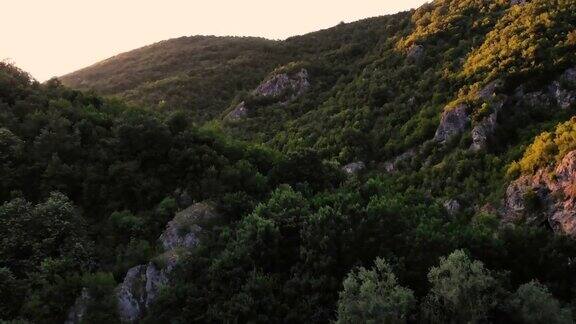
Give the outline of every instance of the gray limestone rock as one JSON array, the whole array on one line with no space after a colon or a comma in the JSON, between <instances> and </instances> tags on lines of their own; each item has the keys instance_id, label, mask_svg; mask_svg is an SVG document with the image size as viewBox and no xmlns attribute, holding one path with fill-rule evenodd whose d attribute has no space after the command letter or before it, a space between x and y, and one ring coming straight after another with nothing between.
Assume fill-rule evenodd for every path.
<instances>
[{"instance_id":1,"label":"gray limestone rock","mask_svg":"<svg viewBox=\"0 0 576 324\"><path fill-rule=\"evenodd\" d=\"M443 205L446 210L450 216L454 216L455 215L461 211L461 206L458 200L454 199L450 199L446 201L445 201Z\"/></svg>"},{"instance_id":2,"label":"gray limestone rock","mask_svg":"<svg viewBox=\"0 0 576 324\"><path fill-rule=\"evenodd\" d=\"M342 167L342 170L346 173L350 175L356 174L360 172L365 169L366 166L364 162L360 161L361 162L353 162L346 165Z\"/></svg>"},{"instance_id":3,"label":"gray limestone rock","mask_svg":"<svg viewBox=\"0 0 576 324\"><path fill-rule=\"evenodd\" d=\"M442 115L440 124L435 134L434 140L441 143L444 143L454 136L462 133L468 126L470 122L470 117L467 111L469 106L462 104L452 109L445 111Z\"/></svg>"},{"instance_id":4,"label":"gray limestone rock","mask_svg":"<svg viewBox=\"0 0 576 324\"><path fill-rule=\"evenodd\" d=\"M231 112L226 115L225 119L231 121L233 121L245 118L247 116L248 112L246 105L244 101L243 101L235 107Z\"/></svg>"},{"instance_id":5,"label":"gray limestone rock","mask_svg":"<svg viewBox=\"0 0 576 324\"><path fill-rule=\"evenodd\" d=\"M304 68L295 73L282 73L276 74L261 83L252 93L257 96L277 98L284 102L292 100L302 95L310 86L308 72L308 71Z\"/></svg>"},{"instance_id":6,"label":"gray limestone rock","mask_svg":"<svg viewBox=\"0 0 576 324\"><path fill-rule=\"evenodd\" d=\"M424 46L416 44L414 44L408 49L407 54L407 59L412 62L416 62L420 61L423 57L425 51Z\"/></svg>"},{"instance_id":7,"label":"gray limestone rock","mask_svg":"<svg viewBox=\"0 0 576 324\"><path fill-rule=\"evenodd\" d=\"M576 151L571 151L554 167L538 170L533 174L525 175L514 181L507 188L503 206L502 215L505 222L513 222L519 219L523 219L529 224L539 225L545 222L556 232L576 237L576 187L573 182L576 177ZM538 208L534 210L534 201L529 200L536 200Z\"/></svg>"}]
</instances>

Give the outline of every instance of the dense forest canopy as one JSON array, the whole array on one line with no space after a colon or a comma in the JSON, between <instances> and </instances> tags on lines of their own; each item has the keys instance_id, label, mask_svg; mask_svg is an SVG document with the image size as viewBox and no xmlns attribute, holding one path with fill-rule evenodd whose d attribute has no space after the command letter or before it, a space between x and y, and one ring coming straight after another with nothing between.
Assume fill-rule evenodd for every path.
<instances>
[{"instance_id":1,"label":"dense forest canopy","mask_svg":"<svg viewBox=\"0 0 576 324\"><path fill-rule=\"evenodd\" d=\"M576 149L576 2L567 0L437 0L411 11L356 22L281 41L247 38L194 36L165 41L117 56L61 78L40 83L13 65L0 62L0 321L10 323L222 322L257 323L420 323L573 323L576 306L576 230L576 194L572 181L576 164L571 158Z\"/></svg>"}]
</instances>

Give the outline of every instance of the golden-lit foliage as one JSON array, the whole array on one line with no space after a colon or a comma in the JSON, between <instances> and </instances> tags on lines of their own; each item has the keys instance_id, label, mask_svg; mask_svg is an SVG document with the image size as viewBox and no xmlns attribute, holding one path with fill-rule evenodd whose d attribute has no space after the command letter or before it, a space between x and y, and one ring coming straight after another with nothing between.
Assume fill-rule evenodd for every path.
<instances>
[{"instance_id":1,"label":"golden-lit foliage","mask_svg":"<svg viewBox=\"0 0 576 324\"><path fill-rule=\"evenodd\" d=\"M517 162L512 163L507 172L512 176L517 176L519 172L523 174L530 174L541 168L556 164L570 152L576 148L576 118L573 118L568 121L557 126L553 132L545 132L538 136L534 141L527 149L522 159Z\"/></svg>"},{"instance_id":2,"label":"golden-lit foliage","mask_svg":"<svg viewBox=\"0 0 576 324\"><path fill-rule=\"evenodd\" d=\"M498 22L493 30L488 34L484 43L477 49L470 54L464 66L463 76L475 79L493 79L505 75L509 77L513 76L531 74L553 69L560 64L565 64L574 59L574 40L573 22L576 17L576 2L568 0L536 0L525 4L513 6L507 12Z\"/></svg>"}]
</instances>

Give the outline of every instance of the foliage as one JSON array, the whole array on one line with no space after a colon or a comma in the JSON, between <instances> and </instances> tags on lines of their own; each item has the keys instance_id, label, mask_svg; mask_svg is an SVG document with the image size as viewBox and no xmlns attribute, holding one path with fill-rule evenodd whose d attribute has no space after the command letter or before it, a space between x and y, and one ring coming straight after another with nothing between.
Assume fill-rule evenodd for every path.
<instances>
[{"instance_id":1,"label":"foliage","mask_svg":"<svg viewBox=\"0 0 576 324\"><path fill-rule=\"evenodd\" d=\"M550 132L545 132L535 138L534 142L527 148L522 159L512 164L509 168L509 173L512 174L519 172L525 174L531 174L541 168L545 168L561 161L567 153L573 151L576 147L576 119L573 118L568 121L558 125L554 131Z\"/></svg>"},{"instance_id":2,"label":"foliage","mask_svg":"<svg viewBox=\"0 0 576 324\"><path fill-rule=\"evenodd\" d=\"M559 302L553 297L545 286L536 281L531 282L521 285L509 301L511 307L516 314L518 322L527 323L572 323L573 319L569 308L561 308Z\"/></svg>"},{"instance_id":3,"label":"foliage","mask_svg":"<svg viewBox=\"0 0 576 324\"><path fill-rule=\"evenodd\" d=\"M338 305L338 323L399 323L406 322L413 306L414 306L415 300L411 290L399 286L396 278L390 266L385 260L379 258L375 260L375 266L371 271L361 267L357 271L350 273L344 281L344 289L340 294L340 299Z\"/></svg>"},{"instance_id":4,"label":"foliage","mask_svg":"<svg viewBox=\"0 0 576 324\"><path fill-rule=\"evenodd\" d=\"M509 78L519 78L554 71L555 66L574 62L573 52L574 48L567 40L569 32L573 30L572 20L576 6L572 1L557 0L553 1L535 0L520 6L513 6L498 22L492 31L487 35L484 44L470 54L464 66L463 73L468 77L476 75L486 75L488 79L495 79L502 76Z\"/></svg>"},{"instance_id":5,"label":"foliage","mask_svg":"<svg viewBox=\"0 0 576 324\"><path fill-rule=\"evenodd\" d=\"M476 323L487 319L490 311L496 306L498 283L491 273L485 269L482 262L470 260L463 250L457 250L445 258L440 258L440 266L431 268L428 277L431 285L431 289L423 306L423 310L427 317L434 322L465 322Z\"/></svg>"},{"instance_id":6,"label":"foliage","mask_svg":"<svg viewBox=\"0 0 576 324\"><path fill-rule=\"evenodd\" d=\"M109 97L66 88L57 78L41 84L11 64L0 63L0 279L2 320L61 323L77 297L89 292L88 322L118 322L113 291L130 267L146 263L159 252L158 237L176 212L196 202L210 202L224 216L174 268L167 285L141 321L145 323L232 322L301 322L312 323L372 321L377 322L523 322L528 318L558 322L570 318L565 306L576 298L573 257L576 252L576 240L524 225L501 226L499 208L508 180L555 164L576 147L571 109L560 110L549 94L548 84L574 63L574 2L536 0L514 5L508 0L436 0L416 10L360 21L281 41L248 38L188 37L161 42L106 61L62 78L64 84L93 89ZM433 140L442 112L464 102L475 126L496 110L497 101L505 102L487 148L478 152L469 150L473 135L469 129L442 145ZM300 98L281 104L250 93L269 74L295 71L307 68L311 86ZM248 117L234 123L221 120L231 104L250 99ZM348 177L340 167L350 162L365 162L364 172ZM494 97L478 98L488 84L497 84ZM455 199L461 206L456 214L445 209L444 204ZM409 57L413 45L422 45L418 58ZM546 100L529 104L526 99L535 94ZM562 80L562 88L573 93L574 85Z\"/></svg>"}]
</instances>

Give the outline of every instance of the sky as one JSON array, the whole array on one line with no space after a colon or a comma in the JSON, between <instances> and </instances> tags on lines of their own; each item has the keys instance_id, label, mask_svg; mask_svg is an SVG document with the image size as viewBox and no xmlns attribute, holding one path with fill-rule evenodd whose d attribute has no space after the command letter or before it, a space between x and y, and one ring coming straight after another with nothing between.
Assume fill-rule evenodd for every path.
<instances>
[{"instance_id":1,"label":"sky","mask_svg":"<svg viewBox=\"0 0 576 324\"><path fill-rule=\"evenodd\" d=\"M399 12L420 6L426 0L296 0L284 1L262 0L44 0L0 0L1 15L0 24L0 60L8 60L31 74L40 81L69 73L120 53L169 38L196 35L212 35L257 36L272 39L282 39L334 26L340 22L351 22L364 18Z\"/></svg>"}]
</instances>

